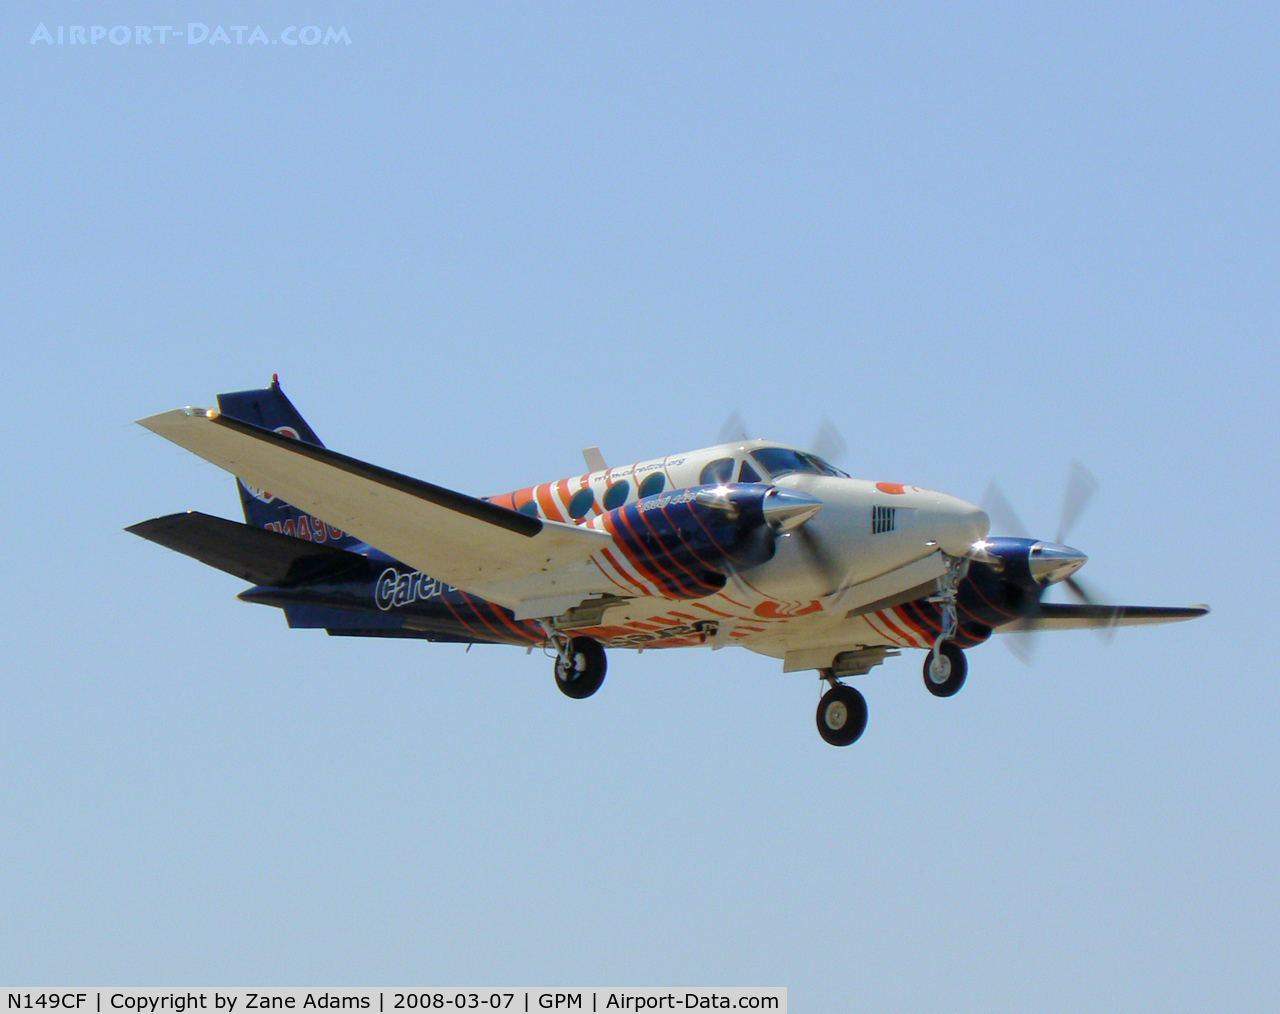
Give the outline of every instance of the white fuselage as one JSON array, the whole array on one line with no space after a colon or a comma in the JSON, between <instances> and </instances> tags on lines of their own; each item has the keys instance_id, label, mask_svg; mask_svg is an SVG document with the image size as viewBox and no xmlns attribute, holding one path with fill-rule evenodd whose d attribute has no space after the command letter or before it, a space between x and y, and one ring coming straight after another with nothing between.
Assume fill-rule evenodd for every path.
<instances>
[{"instance_id":1,"label":"white fuselage","mask_svg":"<svg viewBox=\"0 0 1280 1014\"><path fill-rule=\"evenodd\" d=\"M780 658L795 650L829 644L836 648L895 642L877 636L851 611L934 580L945 571L944 555L961 556L988 533L989 523L983 510L963 500L917 486L853 479L796 449L758 440L721 445L564 479L493 498L497 502L552 520L600 528L602 514L660 488L667 492L713 483L760 482L817 497L823 507L799 529L778 535L776 554L768 562L733 575L724 591L693 602L676 602L658 597L634 597L606 610L598 631L607 644L649 647L696 643L698 621L714 621L717 644L737 643ZM774 469L790 455L814 464L811 468ZM609 565L625 569L626 561L615 555ZM621 576L631 585L641 576L629 573Z\"/></svg>"}]
</instances>

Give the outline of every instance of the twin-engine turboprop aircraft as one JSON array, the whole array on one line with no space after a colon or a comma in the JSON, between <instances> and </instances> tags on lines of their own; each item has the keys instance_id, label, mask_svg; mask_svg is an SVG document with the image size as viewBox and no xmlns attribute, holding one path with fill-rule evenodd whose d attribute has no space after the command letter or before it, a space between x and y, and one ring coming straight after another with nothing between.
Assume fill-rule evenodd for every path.
<instances>
[{"instance_id":1,"label":"twin-engine turboprop aircraft","mask_svg":"<svg viewBox=\"0 0 1280 1014\"><path fill-rule=\"evenodd\" d=\"M247 525L190 511L142 522L127 530L253 583L239 598L282 608L290 627L323 628L333 635L419 638L431 641L511 644L553 651L556 685L571 698L587 698L603 684L607 648L742 647L783 660L783 671L816 670L830 686L817 707L818 732L831 745L849 745L861 736L868 716L864 696L841 680L863 674L906 647L927 650L923 682L933 695L946 698L959 691L968 670L964 652L999 632L1165 623L1202 616L1208 608L1123 607L1042 602L1044 590L1059 581L1078 591L1073 575L1087 557L1069 546L1026 538L988 538L988 514L963 500L915 486L853 479L811 452L750 439L610 469L595 448L585 451L589 473L482 499L468 496L326 450L274 380L268 389L219 395L217 409L184 408L141 420L141 425L237 476Z\"/></svg>"}]
</instances>

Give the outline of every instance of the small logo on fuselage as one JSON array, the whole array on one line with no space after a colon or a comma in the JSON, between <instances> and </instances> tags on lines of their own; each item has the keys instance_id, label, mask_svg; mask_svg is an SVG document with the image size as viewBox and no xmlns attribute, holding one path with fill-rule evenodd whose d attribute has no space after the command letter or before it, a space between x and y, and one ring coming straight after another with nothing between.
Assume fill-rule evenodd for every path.
<instances>
[{"instance_id":1,"label":"small logo on fuselage","mask_svg":"<svg viewBox=\"0 0 1280 1014\"><path fill-rule=\"evenodd\" d=\"M634 505L637 511L644 512L655 510L664 510L670 506L694 502L696 498L695 493L687 491L664 495L656 499L641 499Z\"/></svg>"}]
</instances>

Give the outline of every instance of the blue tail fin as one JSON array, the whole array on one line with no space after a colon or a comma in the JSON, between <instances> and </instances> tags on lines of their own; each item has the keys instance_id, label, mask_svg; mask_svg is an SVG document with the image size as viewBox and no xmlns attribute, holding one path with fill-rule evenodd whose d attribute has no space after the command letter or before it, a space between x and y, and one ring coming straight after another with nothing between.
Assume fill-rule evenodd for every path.
<instances>
[{"instance_id":1,"label":"blue tail fin","mask_svg":"<svg viewBox=\"0 0 1280 1014\"><path fill-rule=\"evenodd\" d=\"M306 514L267 491L254 488L236 479L246 521L251 526L265 528L302 539L343 549L351 549L363 545L360 541L319 519ZM277 377L273 376L271 386L265 389L221 394L217 397L220 412L224 415L312 444L324 446L281 389Z\"/></svg>"}]
</instances>

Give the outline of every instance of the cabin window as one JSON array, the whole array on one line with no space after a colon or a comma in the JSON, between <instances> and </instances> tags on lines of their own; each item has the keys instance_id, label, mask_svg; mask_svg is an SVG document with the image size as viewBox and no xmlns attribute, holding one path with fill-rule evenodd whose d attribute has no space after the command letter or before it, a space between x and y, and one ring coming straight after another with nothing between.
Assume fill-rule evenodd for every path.
<instances>
[{"instance_id":1,"label":"cabin window","mask_svg":"<svg viewBox=\"0 0 1280 1014\"><path fill-rule=\"evenodd\" d=\"M762 481L757 471L752 466L749 461L744 460L741 469L739 477L739 482L748 483L758 483Z\"/></svg>"},{"instance_id":2,"label":"cabin window","mask_svg":"<svg viewBox=\"0 0 1280 1014\"><path fill-rule=\"evenodd\" d=\"M655 471L646 477L640 484L638 494L642 498L652 496L661 493L665 484L665 477L661 471Z\"/></svg>"},{"instance_id":3,"label":"cabin window","mask_svg":"<svg viewBox=\"0 0 1280 1014\"><path fill-rule=\"evenodd\" d=\"M731 481L735 461L731 458L721 458L708 463L703 469L700 476L700 483L705 485L714 484L723 484Z\"/></svg>"},{"instance_id":4,"label":"cabin window","mask_svg":"<svg viewBox=\"0 0 1280 1014\"><path fill-rule=\"evenodd\" d=\"M532 517L538 517L538 508L535 500L530 499L518 508L519 513Z\"/></svg>"},{"instance_id":5,"label":"cabin window","mask_svg":"<svg viewBox=\"0 0 1280 1014\"><path fill-rule=\"evenodd\" d=\"M568 506L570 517L576 520L581 520L590 512L594 504L594 495L590 487L577 491L571 499Z\"/></svg>"},{"instance_id":6,"label":"cabin window","mask_svg":"<svg viewBox=\"0 0 1280 1014\"><path fill-rule=\"evenodd\" d=\"M610 485L606 490L602 499L604 510L610 511L622 506L626 501L630 493L630 483L624 480Z\"/></svg>"}]
</instances>

